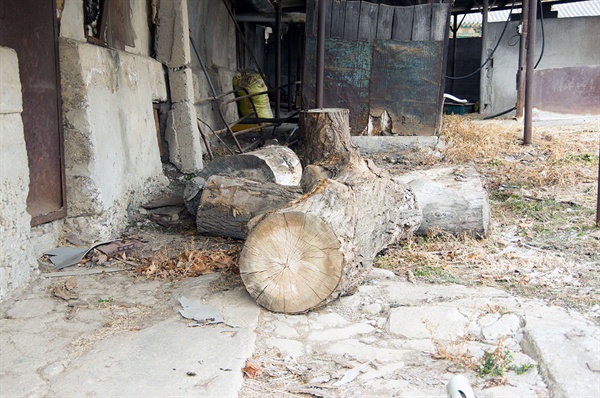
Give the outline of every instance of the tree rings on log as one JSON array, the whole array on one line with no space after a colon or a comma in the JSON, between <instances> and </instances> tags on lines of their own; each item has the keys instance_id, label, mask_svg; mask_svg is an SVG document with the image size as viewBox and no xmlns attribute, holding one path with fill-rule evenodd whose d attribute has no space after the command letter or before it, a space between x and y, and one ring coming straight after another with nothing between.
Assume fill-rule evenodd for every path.
<instances>
[{"instance_id":1,"label":"tree rings on log","mask_svg":"<svg viewBox=\"0 0 600 398\"><path fill-rule=\"evenodd\" d=\"M301 313L317 307L327 300L340 284L343 272L343 259L338 238L330 226L318 216L308 213L293 211L272 214L263 219L249 234L241 254L239 266L242 279L247 289L258 304L272 311L288 313Z\"/></svg>"}]
</instances>

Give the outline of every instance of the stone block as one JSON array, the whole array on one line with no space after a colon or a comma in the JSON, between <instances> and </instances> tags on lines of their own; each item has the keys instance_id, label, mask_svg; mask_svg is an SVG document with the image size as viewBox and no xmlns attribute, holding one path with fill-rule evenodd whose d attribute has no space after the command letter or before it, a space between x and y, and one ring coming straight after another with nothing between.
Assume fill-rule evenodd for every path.
<instances>
[{"instance_id":1,"label":"stone block","mask_svg":"<svg viewBox=\"0 0 600 398\"><path fill-rule=\"evenodd\" d=\"M424 148L428 147L432 148L436 146L438 142L438 136L352 136L352 142L359 147L361 153L366 154L371 154L409 150L416 148Z\"/></svg>"},{"instance_id":2,"label":"stone block","mask_svg":"<svg viewBox=\"0 0 600 398\"><path fill-rule=\"evenodd\" d=\"M487 341L496 341L501 338L507 336L511 336L517 333L521 328L521 319L517 315L513 314L505 314L491 324L485 327L481 326L481 331L484 339Z\"/></svg>"},{"instance_id":3,"label":"stone block","mask_svg":"<svg viewBox=\"0 0 600 398\"><path fill-rule=\"evenodd\" d=\"M84 26L83 11L82 2L79 0L65 0L60 20L60 37L68 38L80 41L85 41Z\"/></svg>"},{"instance_id":4,"label":"stone block","mask_svg":"<svg viewBox=\"0 0 600 398\"><path fill-rule=\"evenodd\" d=\"M0 299L4 298L9 292L27 283L37 265L33 250L29 243L31 218L26 209L26 204L29 187L29 170L21 117L20 113L11 113L7 114L0 114ZM20 89L18 93L20 101Z\"/></svg>"},{"instance_id":5,"label":"stone block","mask_svg":"<svg viewBox=\"0 0 600 398\"><path fill-rule=\"evenodd\" d=\"M552 319L558 324L567 325L563 327L547 327L526 329L522 345L524 352L536 360L541 373L545 376L552 396L566 398L593 397L600 396L600 386L598 374L598 358L600 358L600 333L597 326L591 325L584 327L572 327L570 316L565 313L561 319Z\"/></svg>"},{"instance_id":6,"label":"stone block","mask_svg":"<svg viewBox=\"0 0 600 398\"><path fill-rule=\"evenodd\" d=\"M166 137L169 144L170 161L184 173L190 173L199 171L203 168L201 140L196 118L196 113L192 103L187 102L175 103L168 114Z\"/></svg>"},{"instance_id":7,"label":"stone block","mask_svg":"<svg viewBox=\"0 0 600 398\"><path fill-rule=\"evenodd\" d=\"M189 37L189 29L187 5L187 0L175 0L171 1L163 1L159 2L156 32L156 56L157 60L171 68L181 67L189 64L191 60Z\"/></svg>"},{"instance_id":8,"label":"stone block","mask_svg":"<svg viewBox=\"0 0 600 398\"><path fill-rule=\"evenodd\" d=\"M170 71L168 72L171 98L171 103L188 102L194 102L194 88L192 74L192 70L186 67L178 70Z\"/></svg>"},{"instance_id":9,"label":"stone block","mask_svg":"<svg viewBox=\"0 0 600 398\"><path fill-rule=\"evenodd\" d=\"M21 85L19 71L18 59L16 51L10 48L4 47L0 47L0 114L14 113L18 113L22 112L22 106Z\"/></svg>"},{"instance_id":10,"label":"stone block","mask_svg":"<svg viewBox=\"0 0 600 398\"><path fill-rule=\"evenodd\" d=\"M469 332L468 328L469 320L455 308L439 306L424 306L420 307L402 307L394 309L391 311L386 328L390 332L408 339L422 339L434 337L438 339L447 340L451 340L464 335Z\"/></svg>"},{"instance_id":11,"label":"stone block","mask_svg":"<svg viewBox=\"0 0 600 398\"><path fill-rule=\"evenodd\" d=\"M357 323L341 328L335 328L312 332L308 337L309 340L316 341L324 342L329 341L338 341L342 339L347 339L359 336L365 334L373 333L375 330L371 325L364 323Z\"/></svg>"}]
</instances>

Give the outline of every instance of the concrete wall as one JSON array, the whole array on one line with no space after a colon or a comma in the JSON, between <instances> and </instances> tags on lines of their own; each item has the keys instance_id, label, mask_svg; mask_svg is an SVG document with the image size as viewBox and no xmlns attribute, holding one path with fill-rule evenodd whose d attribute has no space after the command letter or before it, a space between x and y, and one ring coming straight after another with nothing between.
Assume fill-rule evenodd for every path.
<instances>
[{"instance_id":1,"label":"concrete wall","mask_svg":"<svg viewBox=\"0 0 600 398\"><path fill-rule=\"evenodd\" d=\"M4 298L8 292L17 288L28 282L32 273L37 267L34 251L29 243L31 218L26 209L26 202L29 189L29 171L21 116L22 108L21 86L19 72L17 55L15 51L4 47L0 47L0 299Z\"/></svg>"},{"instance_id":2,"label":"concrete wall","mask_svg":"<svg viewBox=\"0 0 600 398\"><path fill-rule=\"evenodd\" d=\"M600 37L600 17L581 17L575 18L544 19L545 45L543 58L539 65L537 70L578 66L600 65L600 51L598 51L598 37ZM485 69L486 75L485 84L490 98L488 106L484 109L484 113L498 113L514 106L516 101L516 74L518 66L518 41L516 45L514 35L519 22L510 22L506 32L493 58L493 67ZM486 43L486 47L491 50L500 36L504 23L490 23L489 28L489 33ZM538 18L536 30L536 54L540 54L542 35L540 22Z\"/></svg>"},{"instance_id":3,"label":"concrete wall","mask_svg":"<svg viewBox=\"0 0 600 398\"><path fill-rule=\"evenodd\" d=\"M171 96L171 107L168 113L167 125L165 134L168 145L169 159L180 171L187 173L193 173L201 170L203 166L203 152L194 103L192 71L189 67L191 60L191 54L188 18L188 5L186 0L174 0L159 2L156 32L156 58L167 67L170 92Z\"/></svg>"},{"instance_id":4,"label":"concrete wall","mask_svg":"<svg viewBox=\"0 0 600 398\"><path fill-rule=\"evenodd\" d=\"M68 232L75 232L83 241L92 242L119 237L137 205L162 189L169 182L163 175L154 117L153 102L167 101L167 93L165 71L162 65L150 57L154 45L148 23L150 10L146 2L133 0L130 5L135 39L133 47L126 46L126 51L119 51L89 44L85 40L83 21L83 2L79 0L65 0L60 21L60 62L62 93L68 215L63 228ZM38 232L41 242L45 233L53 234L54 229Z\"/></svg>"},{"instance_id":5,"label":"concrete wall","mask_svg":"<svg viewBox=\"0 0 600 398\"><path fill-rule=\"evenodd\" d=\"M64 130L68 213L67 228L71 231L76 231L83 240L94 241L117 237L126 225L128 208L139 203L168 183L162 172L153 111L153 101L166 101L167 94L162 64L149 58L62 38L60 45L60 56Z\"/></svg>"}]
</instances>

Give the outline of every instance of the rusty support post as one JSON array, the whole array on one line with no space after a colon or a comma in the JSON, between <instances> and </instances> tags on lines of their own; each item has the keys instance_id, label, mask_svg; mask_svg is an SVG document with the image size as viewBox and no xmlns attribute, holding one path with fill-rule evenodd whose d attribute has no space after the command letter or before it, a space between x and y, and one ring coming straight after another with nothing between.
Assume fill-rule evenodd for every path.
<instances>
[{"instance_id":1,"label":"rusty support post","mask_svg":"<svg viewBox=\"0 0 600 398\"><path fill-rule=\"evenodd\" d=\"M292 85L293 78L292 69L292 50L293 38L292 32L296 29L293 29L294 25L290 24L288 29L287 54L287 66L288 72L287 76L288 92L288 106L287 108L288 112L292 112L292 103L293 105L292 98L293 98L292 91L295 93L295 85Z\"/></svg>"},{"instance_id":2,"label":"rusty support post","mask_svg":"<svg viewBox=\"0 0 600 398\"><path fill-rule=\"evenodd\" d=\"M486 43L488 31L489 2L490 0L483 0L482 19L482 40L481 61L481 65L487 60L488 56L487 43ZM489 63L481 69L480 74L480 98L479 113L484 113L484 111L487 106L487 100L486 75L486 71L490 64Z\"/></svg>"},{"instance_id":3,"label":"rusty support post","mask_svg":"<svg viewBox=\"0 0 600 398\"><path fill-rule=\"evenodd\" d=\"M280 118L281 98L281 92L280 88L281 82L281 32L282 34L281 22L282 0L278 0L276 6L276 10L275 33L276 38L275 73L275 118Z\"/></svg>"},{"instance_id":4,"label":"rusty support post","mask_svg":"<svg viewBox=\"0 0 600 398\"><path fill-rule=\"evenodd\" d=\"M517 90L516 113L516 117L519 119L523 117L524 111L525 86L526 66L526 56L527 42L529 19L529 0L523 1L521 17L521 33L519 49L519 68L517 74Z\"/></svg>"},{"instance_id":5,"label":"rusty support post","mask_svg":"<svg viewBox=\"0 0 600 398\"><path fill-rule=\"evenodd\" d=\"M524 118L524 133L523 144L528 145L532 143L532 119L534 79L535 51L536 28L537 8L537 0L529 0L529 10L528 14L529 22L528 28L527 49L526 68L525 85Z\"/></svg>"},{"instance_id":6,"label":"rusty support post","mask_svg":"<svg viewBox=\"0 0 600 398\"><path fill-rule=\"evenodd\" d=\"M456 66L457 44L457 33L458 29L457 14L453 14L453 21L452 32L453 36L452 57L452 78L456 77ZM456 79L451 79L451 94L455 96L455 83Z\"/></svg>"},{"instance_id":7,"label":"rusty support post","mask_svg":"<svg viewBox=\"0 0 600 398\"><path fill-rule=\"evenodd\" d=\"M326 9L325 5L325 1L318 1L318 21L317 44L317 65L316 88L316 108L323 108L324 71L325 38L325 13Z\"/></svg>"},{"instance_id":8,"label":"rusty support post","mask_svg":"<svg viewBox=\"0 0 600 398\"><path fill-rule=\"evenodd\" d=\"M304 25L299 25L298 28L297 62L296 68L297 74L297 79L295 80L302 82L304 78L304 72L303 68L304 54L305 32ZM302 108L303 106L302 102L298 100L302 88L301 84L295 86L294 101L295 104L298 109Z\"/></svg>"},{"instance_id":9,"label":"rusty support post","mask_svg":"<svg viewBox=\"0 0 600 398\"><path fill-rule=\"evenodd\" d=\"M596 222L596 226L600 228L600 163L599 161L598 170L598 177L597 196L597 205ZM599 151L599 157L600 155L600 149Z\"/></svg>"}]
</instances>

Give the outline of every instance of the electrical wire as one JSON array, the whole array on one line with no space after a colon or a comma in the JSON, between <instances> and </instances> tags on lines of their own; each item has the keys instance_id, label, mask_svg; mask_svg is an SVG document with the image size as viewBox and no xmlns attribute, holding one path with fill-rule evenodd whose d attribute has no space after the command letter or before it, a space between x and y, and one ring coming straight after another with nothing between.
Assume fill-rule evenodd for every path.
<instances>
[{"instance_id":1,"label":"electrical wire","mask_svg":"<svg viewBox=\"0 0 600 398\"><path fill-rule=\"evenodd\" d=\"M516 106L496 114L484 117L483 120L487 120L492 119L497 117L502 116L516 109Z\"/></svg>"},{"instance_id":2,"label":"electrical wire","mask_svg":"<svg viewBox=\"0 0 600 398\"><path fill-rule=\"evenodd\" d=\"M538 0L540 11L540 19L542 35L542 46L540 54L538 59L534 67L535 70L543 58L545 43L545 38L544 23L543 16L542 1ZM496 114L485 117L483 120L487 120L502 116L516 109L516 106Z\"/></svg>"},{"instance_id":3,"label":"electrical wire","mask_svg":"<svg viewBox=\"0 0 600 398\"><path fill-rule=\"evenodd\" d=\"M495 46L490 54L483 64L477 69L471 73L467 75L458 77L445 76L445 78L452 80L456 80L465 79L472 76L481 71L486 64L491 60L501 41L505 33L511 18L512 13L515 5L515 0L513 0L508 16L500 36Z\"/></svg>"},{"instance_id":4,"label":"electrical wire","mask_svg":"<svg viewBox=\"0 0 600 398\"><path fill-rule=\"evenodd\" d=\"M534 67L534 69L536 69L542 59L544 53L545 43L544 21L543 15L542 0L538 1L540 12L540 21L541 25L542 41L542 45L540 55Z\"/></svg>"}]
</instances>

